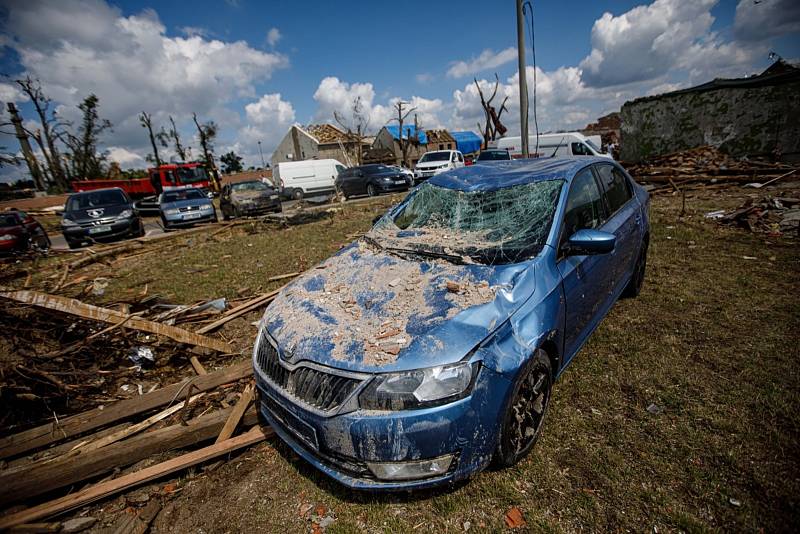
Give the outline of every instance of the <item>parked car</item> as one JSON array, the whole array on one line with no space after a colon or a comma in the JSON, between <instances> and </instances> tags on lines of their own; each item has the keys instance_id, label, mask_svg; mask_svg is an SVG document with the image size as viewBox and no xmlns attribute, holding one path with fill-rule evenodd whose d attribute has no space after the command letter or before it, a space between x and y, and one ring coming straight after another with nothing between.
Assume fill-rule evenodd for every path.
<instances>
[{"instance_id":1,"label":"parked car","mask_svg":"<svg viewBox=\"0 0 800 534\"><path fill-rule=\"evenodd\" d=\"M129 196L121 188L110 188L72 194L67 199L61 225L62 232L69 247L74 249L87 242L108 241L130 236L141 237L145 233L142 221Z\"/></svg>"},{"instance_id":2,"label":"parked car","mask_svg":"<svg viewBox=\"0 0 800 534\"><path fill-rule=\"evenodd\" d=\"M205 191L195 188L187 188L185 189L164 191L159 197L159 206L162 225L165 230L183 226L190 226L197 223L208 222L214 222L218 220L215 207Z\"/></svg>"},{"instance_id":3,"label":"parked car","mask_svg":"<svg viewBox=\"0 0 800 534\"><path fill-rule=\"evenodd\" d=\"M588 137L578 132L565 132L553 134L540 134L538 140L538 155L546 157L577 156L591 156L611 159L610 155L602 151L598 144L597 136ZM508 136L489 142L489 148L505 150L509 151L512 157L521 157L521 136ZM529 152L533 157L537 144L537 138L532 134L529 138Z\"/></svg>"},{"instance_id":4,"label":"parked car","mask_svg":"<svg viewBox=\"0 0 800 534\"><path fill-rule=\"evenodd\" d=\"M252 216L275 212L280 213L282 209L279 191L262 181L254 180L228 184L223 187L220 196L220 209L223 215L223 219L227 220L233 217Z\"/></svg>"},{"instance_id":5,"label":"parked car","mask_svg":"<svg viewBox=\"0 0 800 534\"><path fill-rule=\"evenodd\" d=\"M319 195L333 193L335 189L334 183L338 174L347 168L336 159L320 159L278 163L274 169L274 178L286 197L299 200L306 196Z\"/></svg>"},{"instance_id":6,"label":"parked car","mask_svg":"<svg viewBox=\"0 0 800 534\"><path fill-rule=\"evenodd\" d=\"M281 438L315 467L347 486L371 491L423 488L466 479L494 461L498 466L512 466L529 452L540 434L555 382L620 296L637 296L643 284L649 238L648 195L616 162L599 158L541 158L494 166L475 166L435 176L411 192L404 201L385 214L365 236L289 284L265 311L252 353L261 412Z\"/></svg>"},{"instance_id":7,"label":"parked car","mask_svg":"<svg viewBox=\"0 0 800 534\"><path fill-rule=\"evenodd\" d=\"M463 154L459 151L455 150L444 150L440 151L434 151L425 153L416 164L415 171L415 181L418 182L440 173L465 166Z\"/></svg>"},{"instance_id":8,"label":"parked car","mask_svg":"<svg viewBox=\"0 0 800 534\"><path fill-rule=\"evenodd\" d=\"M504 149L488 149L481 151L476 161L482 163L493 161L508 161L512 160L511 156L508 150Z\"/></svg>"},{"instance_id":9,"label":"parked car","mask_svg":"<svg viewBox=\"0 0 800 534\"><path fill-rule=\"evenodd\" d=\"M340 172L335 182L337 190L341 192L345 198L358 195L376 196L381 193L386 193L396 191L406 191L411 187L412 181L404 171L394 166L389 166L381 164L369 164L346 169Z\"/></svg>"},{"instance_id":10,"label":"parked car","mask_svg":"<svg viewBox=\"0 0 800 534\"><path fill-rule=\"evenodd\" d=\"M0 254L6 254L18 252L24 252L32 248L40 250L48 250L52 244L42 225L27 213L14 209L6 211L0 212Z\"/></svg>"},{"instance_id":11,"label":"parked car","mask_svg":"<svg viewBox=\"0 0 800 534\"><path fill-rule=\"evenodd\" d=\"M411 170L401 166L397 165L388 165L388 168L389 167L396 170L400 173L401 173L406 177L413 183L414 176L414 172Z\"/></svg>"}]
</instances>

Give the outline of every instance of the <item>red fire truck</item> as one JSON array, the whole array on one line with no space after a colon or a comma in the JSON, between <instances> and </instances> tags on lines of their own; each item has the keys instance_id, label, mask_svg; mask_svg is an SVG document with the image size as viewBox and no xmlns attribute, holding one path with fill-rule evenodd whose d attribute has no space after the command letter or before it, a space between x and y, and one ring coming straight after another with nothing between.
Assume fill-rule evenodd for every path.
<instances>
[{"instance_id":1,"label":"red fire truck","mask_svg":"<svg viewBox=\"0 0 800 534\"><path fill-rule=\"evenodd\" d=\"M110 188L121 188L132 198L137 200L137 207L145 211L157 210L157 200L162 191L189 188L198 188L210 194L220 192L217 182L207 171L203 163L195 162L191 163L167 164L148 169L148 177L135 179L107 179L76 181L71 182L73 190L79 192Z\"/></svg>"}]
</instances>

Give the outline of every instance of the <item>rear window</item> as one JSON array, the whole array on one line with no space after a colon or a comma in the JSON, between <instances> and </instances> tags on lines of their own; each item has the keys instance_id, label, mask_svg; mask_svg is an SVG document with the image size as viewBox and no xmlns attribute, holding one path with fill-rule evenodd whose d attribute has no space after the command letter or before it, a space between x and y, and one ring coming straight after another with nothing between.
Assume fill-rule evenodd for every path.
<instances>
[{"instance_id":1,"label":"rear window","mask_svg":"<svg viewBox=\"0 0 800 534\"><path fill-rule=\"evenodd\" d=\"M111 190L102 190L83 193L71 196L67 202L66 211L72 211L98 207L113 206L123 204L128 204L128 200L125 194L120 190L113 189Z\"/></svg>"}]
</instances>

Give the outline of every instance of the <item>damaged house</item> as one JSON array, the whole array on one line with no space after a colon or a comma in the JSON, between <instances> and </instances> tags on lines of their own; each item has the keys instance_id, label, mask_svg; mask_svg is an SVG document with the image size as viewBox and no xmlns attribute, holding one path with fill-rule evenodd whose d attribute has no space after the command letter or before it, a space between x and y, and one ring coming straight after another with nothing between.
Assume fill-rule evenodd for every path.
<instances>
[{"instance_id":1,"label":"damaged house","mask_svg":"<svg viewBox=\"0 0 800 534\"><path fill-rule=\"evenodd\" d=\"M275 150L272 156L272 166L282 162L315 159L335 159L347 165L357 165L359 160L359 154L363 154L370 146L372 138L362 138L360 142L332 124L324 123L305 126L293 125L286 134Z\"/></svg>"},{"instance_id":2,"label":"damaged house","mask_svg":"<svg viewBox=\"0 0 800 534\"><path fill-rule=\"evenodd\" d=\"M397 124L383 126L375 138L369 157L381 156L383 163L398 165L403 165L401 140L407 143L407 158L409 166L414 167L423 154L429 151L427 133L421 130L417 132L414 125L403 125L402 138Z\"/></svg>"},{"instance_id":3,"label":"damaged house","mask_svg":"<svg viewBox=\"0 0 800 534\"><path fill-rule=\"evenodd\" d=\"M733 156L762 156L784 161L800 161L800 68L783 60L778 60L761 74L739 79L717 79L698 86L658 95L640 98L624 104L621 110L621 160L638 162L646 158L707 145L711 145Z\"/></svg>"}]
</instances>

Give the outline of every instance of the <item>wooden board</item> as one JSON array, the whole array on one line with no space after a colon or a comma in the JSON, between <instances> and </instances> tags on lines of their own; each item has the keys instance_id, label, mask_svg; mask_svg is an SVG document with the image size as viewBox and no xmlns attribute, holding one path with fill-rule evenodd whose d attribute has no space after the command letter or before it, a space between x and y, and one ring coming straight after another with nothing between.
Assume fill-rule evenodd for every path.
<instances>
[{"instance_id":1,"label":"wooden board","mask_svg":"<svg viewBox=\"0 0 800 534\"><path fill-rule=\"evenodd\" d=\"M151 432L140 434L122 441L76 455L70 453L50 461L0 471L0 508L5 508L9 504L22 501L111 471L116 468L124 467L156 454L197 444L217 437L234 409L230 408L217 411L200 417L186 425L176 424ZM243 424L253 425L258 421L255 407L244 416Z\"/></svg>"},{"instance_id":2,"label":"wooden board","mask_svg":"<svg viewBox=\"0 0 800 534\"><path fill-rule=\"evenodd\" d=\"M209 390L217 387L252 375L252 363L248 360L239 363L216 372L191 378L145 394L72 416L0 439L0 458L5 459L54 443L70 438L163 406L173 401L180 395L184 395L191 389L192 394Z\"/></svg>"},{"instance_id":3,"label":"wooden board","mask_svg":"<svg viewBox=\"0 0 800 534\"><path fill-rule=\"evenodd\" d=\"M0 296L8 299L46 309L61 312L111 324L124 323L126 327L159 335L163 335L181 343L205 347L225 353L232 352L229 344L221 340L208 337L184 329L155 322L132 315L126 315L119 311L87 304L79 300L28 290L20 291L0 291Z\"/></svg>"},{"instance_id":4,"label":"wooden board","mask_svg":"<svg viewBox=\"0 0 800 534\"><path fill-rule=\"evenodd\" d=\"M201 328L196 331L199 334L205 334L218 328L233 319L250 312L266 304L274 298L283 288L279 289L255 298L241 305L226 312L220 319Z\"/></svg>"},{"instance_id":5,"label":"wooden board","mask_svg":"<svg viewBox=\"0 0 800 534\"><path fill-rule=\"evenodd\" d=\"M125 490L156 479L264 440L274 432L269 428L263 429L257 425L248 432L220 443L214 444L130 474L106 482L102 482L64 497L0 518L0 530L27 523L71 510Z\"/></svg>"}]
</instances>

